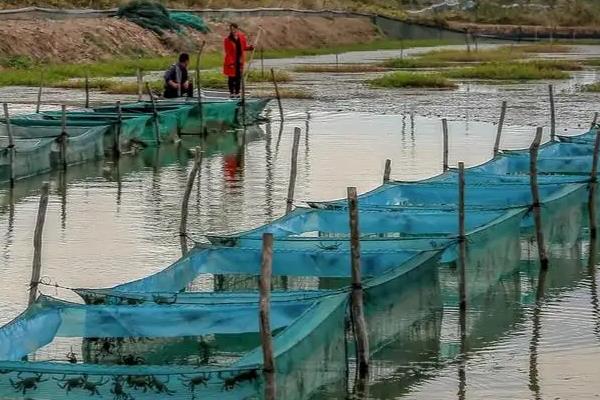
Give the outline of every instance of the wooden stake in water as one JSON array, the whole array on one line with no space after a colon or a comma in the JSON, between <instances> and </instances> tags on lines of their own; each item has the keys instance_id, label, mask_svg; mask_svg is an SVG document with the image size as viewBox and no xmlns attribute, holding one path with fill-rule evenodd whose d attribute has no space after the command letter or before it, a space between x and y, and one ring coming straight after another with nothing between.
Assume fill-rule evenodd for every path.
<instances>
[{"instance_id":1,"label":"wooden stake in water","mask_svg":"<svg viewBox=\"0 0 600 400\"><path fill-rule=\"evenodd\" d=\"M555 140L556 130L556 120L555 107L554 94L554 90L553 85L549 85L550 110L551 114L551 128L550 137L553 142Z\"/></svg>"},{"instance_id":2,"label":"wooden stake in water","mask_svg":"<svg viewBox=\"0 0 600 400\"><path fill-rule=\"evenodd\" d=\"M294 199L294 195L296 179L297 171L297 163L298 155L299 143L301 132L300 128L294 128L294 134L292 152L291 162L290 177L289 182L287 199L286 206L286 214L289 214L292 210Z\"/></svg>"},{"instance_id":3,"label":"wooden stake in water","mask_svg":"<svg viewBox=\"0 0 600 400\"><path fill-rule=\"evenodd\" d=\"M358 374L359 378L364 378L368 376L369 364L369 347L367 327L364 315L363 302L363 291L361 277L360 248L359 223L357 192L355 187L347 187L347 193L350 225L351 257L352 290L351 297L351 314L354 325L358 367Z\"/></svg>"},{"instance_id":4,"label":"wooden stake in water","mask_svg":"<svg viewBox=\"0 0 600 400\"><path fill-rule=\"evenodd\" d=\"M179 230L180 242L183 257L188 252L187 241L187 225L189 201L196 176L200 174L200 168L202 160L202 150L199 146L195 148L195 156L193 165L188 177L187 183L182 202L181 213L180 226Z\"/></svg>"},{"instance_id":5,"label":"wooden stake in water","mask_svg":"<svg viewBox=\"0 0 600 400\"><path fill-rule=\"evenodd\" d=\"M596 112L594 113L594 117L592 121L590 130L592 130L596 129L596 125L598 124L598 120L599 114L600 113Z\"/></svg>"},{"instance_id":6,"label":"wooden stake in water","mask_svg":"<svg viewBox=\"0 0 600 400\"><path fill-rule=\"evenodd\" d=\"M89 108L90 103L89 82L89 73L87 69L85 71L85 107L86 109Z\"/></svg>"},{"instance_id":7,"label":"wooden stake in water","mask_svg":"<svg viewBox=\"0 0 600 400\"><path fill-rule=\"evenodd\" d=\"M113 146L113 155L118 158L120 155L120 140L122 132L122 111L121 102L117 100L116 104L117 114L117 124L115 134L115 138Z\"/></svg>"},{"instance_id":8,"label":"wooden stake in water","mask_svg":"<svg viewBox=\"0 0 600 400\"><path fill-rule=\"evenodd\" d=\"M44 182L41 188L41 192L34 234L34 252L29 297L29 306L36 300L38 288L41 273L42 236L44 225L48 202L49 186L49 182Z\"/></svg>"},{"instance_id":9,"label":"wooden stake in water","mask_svg":"<svg viewBox=\"0 0 600 400\"><path fill-rule=\"evenodd\" d=\"M196 63L196 78L197 94L198 108L201 130L203 126L203 107L201 77L201 58L205 45L206 41L203 41L197 54Z\"/></svg>"},{"instance_id":10,"label":"wooden stake in water","mask_svg":"<svg viewBox=\"0 0 600 400\"><path fill-rule=\"evenodd\" d=\"M37 97L36 109L36 113L39 113L41 108L41 103L43 87L43 71L41 71L40 76L40 82Z\"/></svg>"},{"instance_id":11,"label":"wooden stake in water","mask_svg":"<svg viewBox=\"0 0 600 400\"><path fill-rule=\"evenodd\" d=\"M448 124L447 119L442 119L443 135L443 170L445 173L448 169Z\"/></svg>"},{"instance_id":12,"label":"wooden stake in water","mask_svg":"<svg viewBox=\"0 0 600 400\"><path fill-rule=\"evenodd\" d=\"M177 85L177 97L181 97L182 95L182 72L179 66L179 64L175 64L175 68Z\"/></svg>"},{"instance_id":13,"label":"wooden stake in water","mask_svg":"<svg viewBox=\"0 0 600 400\"><path fill-rule=\"evenodd\" d=\"M142 72L140 68L137 68L136 75L137 80L138 96L138 100L139 102L142 101L143 97L143 79Z\"/></svg>"},{"instance_id":14,"label":"wooden stake in water","mask_svg":"<svg viewBox=\"0 0 600 400\"><path fill-rule=\"evenodd\" d=\"M539 148L543 131L543 128L538 127L536 133L535 139L530 147L530 181L533 204L532 206L534 218L540 265L542 270L546 270L548 267L548 258L546 252L542 223L540 199L537 177L537 161Z\"/></svg>"},{"instance_id":15,"label":"wooden stake in water","mask_svg":"<svg viewBox=\"0 0 600 400\"><path fill-rule=\"evenodd\" d=\"M61 133L59 137L59 144L61 164L63 170L66 170L67 166L67 158L66 154L68 137L67 128L66 106L61 104Z\"/></svg>"},{"instance_id":16,"label":"wooden stake in water","mask_svg":"<svg viewBox=\"0 0 600 400\"><path fill-rule=\"evenodd\" d=\"M282 104L280 94L277 83L275 74L274 69L271 68L271 72L272 80L275 90L275 93L279 109L281 124L284 120L284 116Z\"/></svg>"},{"instance_id":17,"label":"wooden stake in water","mask_svg":"<svg viewBox=\"0 0 600 400\"><path fill-rule=\"evenodd\" d=\"M149 83L146 83L146 89L148 94L151 101L153 113L153 122L155 134L155 138L157 145L161 143L160 136L160 130L158 117L158 113L154 97L150 87Z\"/></svg>"},{"instance_id":18,"label":"wooden stake in water","mask_svg":"<svg viewBox=\"0 0 600 400\"><path fill-rule=\"evenodd\" d=\"M597 195L597 183L598 163L600 148L600 132L596 133L596 138L594 147L594 151L592 163L592 167L590 179L590 183L588 205L589 209L590 229L590 242L595 242L597 237L597 215L596 211Z\"/></svg>"},{"instance_id":19,"label":"wooden stake in water","mask_svg":"<svg viewBox=\"0 0 600 400\"><path fill-rule=\"evenodd\" d=\"M498 155L500 143L506 112L507 110L507 102L503 100L502 104L500 118L498 126L497 133L494 146L493 151L494 156Z\"/></svg>"},{"instance_id":20,"label":"wooden stake in water","mask_svg":"<svg viewBox=\"0 0 600 400\"><path fill-rule=\"evenodd\" d=\"M263 47L261 47L260 52L261 71L261 77L263 80L265 76L264 65L264 51Z\"/></svg>"},{"instance_id":21,"label":"wooden stake in water","mask_svg":"<svg viewBox=\"0 0 600 400\"><path fill-rule=\"evenodd\" d=\"M465 188L464 165L463 161L458 163L459 175L458 179L459 187L458 200L459 210L459 232L458 237L459 243L459 292L460 308L461 312L466 311L466 242L465 219Z\"/></svg>"},{"instance_id":22,"label":"wooden stake in water","mask_svg":"<svg viewBox=\"0 0 600 400\"><path fill-rule=\"evenodd\" d=\"M4 112L4 116L6 120L6 129L8 137L9 164L10 170L10 187L13 188L15 184L15 160L16 152L14 140L9 113L8 104L4 102L3 106Z\"/></svg>"},{"instance_id":23,"label":"wooden stake in water","mask_svg":"<svg viewBox=\"0 0 600 400\"><path fill-rule=\"evenodd\" d=\"M272 336L270 321L270 297L272 269L273 243L273 235L270 233L264 233L263 238L262 252L261 273L259 283L259 291L260 295L259 306L259 313L260 331L263 354L263 371L266 383L265 388L265 399L274 400L276 396L275 371L275 366Z\"/></svg>"},{"instance_id":24,"label":"wooden stake in water","mask_svg":"<svg viewBox=\"0 0 600 400\"><path fill-rule=\"evenodd\" d=\"M383 182L385 184L389 182L390 181L391 169L391 161L390 159L386 159L384 171Z\"/></svg>"}]
</instances>

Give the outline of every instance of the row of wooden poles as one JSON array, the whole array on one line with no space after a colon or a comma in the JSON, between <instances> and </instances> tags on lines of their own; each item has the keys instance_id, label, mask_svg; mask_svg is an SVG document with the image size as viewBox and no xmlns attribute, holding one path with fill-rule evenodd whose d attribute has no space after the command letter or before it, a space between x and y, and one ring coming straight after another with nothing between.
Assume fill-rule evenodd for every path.
<instances>
[{"instance_id":1,"label":"row of wooden poles","mask_svg":"<svg viewBox=\"0 0 600 400\"><path fill-rule=\"evenodd\" d=\"M351 312L354 328L358 377L362 380L368 376L369 366L369 349L367 327L364 315L362 281L360 265L360 240L357 192L355 187L347 187L347 195L349 216L351 251ZM272 252L274 240L272 234L266 232L263 236L261 271L259 283L260 329L264 361L263 368L266 380L265 395L266 399L274 399L276 391L275 382L275 364L269 315L272 268ZM466 310L467 306L466 267L467 246L465 224L465 168L463 162L458 162L458 244L459 248L458 265L461 338L466 334ZM540 282L544 278L548 265L548 259L543 232L538 182L537 163L543 128L538 127L533 141L530 147L530 182L532 198L532 206L540 266ZM34 236L34 254L29 301L30 305L35 299L40 278L41 262L42 235L48 201L49 183L43 183ZM196 176L199 175L202 158L202 148L196 147L194 161L188 179L182 202L180 229L180 239L183 256L187 253L187 231L188 203ZM597 240L596 208L596 193L598 162L600 147L600 131L595 137L589 193L590 240ZM292 211L296 178L298 150L301 132L300 128L295 128L286 209L286 214ZM497 154L507 106L503 101L500 120L493 153ZM444 145L444 170L448 170L447 121L443 119ZM391 171L391 160L387 159L385 163L383 182L389 182ZM595 113L592 128L596 125L599 113Z\"/></svg>"}]
</instances>

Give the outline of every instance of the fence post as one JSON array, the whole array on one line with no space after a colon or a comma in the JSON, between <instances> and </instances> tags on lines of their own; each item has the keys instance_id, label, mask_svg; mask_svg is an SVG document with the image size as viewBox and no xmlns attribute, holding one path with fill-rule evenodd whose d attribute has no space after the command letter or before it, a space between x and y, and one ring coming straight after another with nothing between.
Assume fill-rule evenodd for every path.
<instances>
[{"instance_id":1,"label":"fence post","mask_svg":"<svg viewBox=\"0 0 600 400\"><path fill-rule=\"evenodd\" d=\"M497 133L493 150L494 157L498 154L500 145L500 141L504 123L506 113L507 109L507 102L503 100L502 104L500 118L498 126Z\"/></svg>"},{"instance_id":2,"label":"fence post","mask_svg":"<svg viewBox=\"0 0 600 400\"><path fill-rule=\"evenodd\" d=\"M598 122L599 113L597 112L595 112L594 115L591 125L590 131L595 129Z\"/></svg>"},{"instance_id":3,"label":"fence post","mask_svg":"<svg viewBox=\"0 0 600 400\"><path fill-rule=\"evenodd\" d=\"M283 124L284 118L283 108L282 105L281 98L278 86L276 79L275 73L273 68L271 68L271 72L272 80L275 90L276 97L278 105L280 115L280 119Z\"/></svg>"},{"instance_id":4,"label":"fence post","mask_svg":"<svg viewBox=\"0 0 600 400\"><path fill-rule=\"evenodd\" d=\"M598 161L600 149L600 131L596 135L590 180L589 197L588 205L589 209L590 229L590 242L595 242L597 235L597 215L596 211L597 193L596 195L597 185Z\"/></svg>"},{"instance_id":5,"label":"fence post","mask_svg":"<svg viewBox=\"0 0 600 400\"><path fill-rule=\"evenodd\" d=\"M459 205L459 233L458 237L459 243L459 285L460 307L461 312L466 311L466 242L465 219L465 188L464 165L463 161L458 163L459 173L459 177L458 181L459 185L458 201Z\"/></svg>"},{"instance_id":6,"label":"fence post","mask_svg":"<svg viewBox=\"0 0 600 400\"><path fill-rule=\"evenodd\" d=\"M138 96L138 102L141 102L143 98L143 79L142 72L140 68L137 68L136 73L137 82Z\"/></svg>"},{"instance_id":7,"label":"fence post","mask_svg":"<svg viewBox=\"0 0 600 400\"><path fill-rule=\"evenodd\" d=\"M160 130L158 118L158 114L154 97L149 84L150 83L146 82L146 89L151 101L153 113L154 126L155 134L155 139L158 146L161 142L160 137Z\"/></svg>"},{"instance_id":8,"label":"fence post","mask_svg":"<svg viewBox=\"0 0 600 400\"><path fill-rule=\"evenodd\" d=\"M297 169L297 163L298 155L299 143L301 132L300 128L294 128L294 134L292 151L291 164L289 184L288 189L288 193L286 203L286 214L289 214L292 210L294 199L295 185L296 181Z\"/></svg>"},{"instance_id":9,"label":"fence post","mask_svg":"<svg viewBox=\"0 0 600 400\"><path fill-rule=\"evenodd\" d=\"M391 161L390 159L386 159L384 170L383 183L385 184L389 182L390 181L391 169Z\"/></svg>"},{"instance_id":10,"label":"fence post","mask_svg":"<svg viewBox=\"0 0 600 400\"><path fill-rule=\"evenodd\" d=\"M4 103L3 105L5 120L6 118L6 127L8 138L9 163L10 165L10 187L13 188L15 184L15 155L16 157L15 150L16 152L15 145L12 130L9 111L7 103Z\"/></svg>"},{"instance_id":11,"label":"fence post","mask_svg":"<svg viewBox=\"0 0 600 400\"><path fill-rule=\"evenodd\" d=\"M273 235L270 233L263 233L263 239L262 252L261 273L259 283L259 291L260 295L259 306L259 311L260 331L263 354L263 372L266 380L265 391L265 399L274 400L276 396L275 369L275 364L273 352L273 348L272 335L270 321L270 297L272 269L273 243Z\"/></svg>"},{"instance_id":12,"label":"fence post","mask_svg":"<svg viewBox=\"0 0 600 400\"><path fill-rule=\"evenodd\" d=\"M116 104L117 114L117 125L115 135L115 140L113 146L113 155L118 158L120 155L120 142L122 131L122 111L121 102L117 100Z\"/></svg>"},{"instance_id":13,"label":"fence post","mask_svg":"<svg viewBox=\"0 0 600 400\"><path fill-rule=\"evenodd\" d=\"M189 174L182 202L180 224L179 232L181 249L182 249L182 256L188 253L187 240L187 225L189 201L196 176L200 174L200 168L202 160L202 150L199 146L195 148L195 154L193 166Z\"/></svg>"},{"instance_id":14,"label":"fence post","mask_svg":"<svg viewBox=\"0 0 600 400\"><path fill-rule=\"evenodd\" d=\"M89 91L90 87L89 86L89 73L86 67L85 74L85 107L86 109L89 108L90 102L90 95Z\"/></svg>"},{"instance_id":15,"label":"fence post","mask_svg":"<svg viewBox=\"0 0 600 400\"><path fill-rule=\"evenodd\" d=\"M550 84L549 87L549 91L551 114L551 133L550 131L551 140L553 141L555 140L556 130L556 121L555 106L554 93L554 89L552 84Z\"/></svg>"},{"instance_id":16,"label":"fence post","mask_svg":"<svg viewBox=\"0 0 600 400\"><path fill-rule=\"evenodd\" d=\"M66 170L67 166L67 155L66 155L68 135L67 130L67 124L66 107L63 103L61 106L61 133L59 137L59 148L61 163L62 170Z\"/></svg>"},{"instance_id":17,"label":"fence post","mask_svg":"<svg viewBox=\"0 0 600 400\"><path fill-rule=\"evenodd\" d=\"M442 119L443 135L443 170L445 173L448 169L448 124L447 119Z\"/></svg>"},{"instance_id":18,"label":"fence post","mask_svg":"<svg viewBox=\"0 0 600 400\"><path fill-rule=\"evenodd\" d=\"M367 327L364 315L363 296L363 291L361 277L360 248L359 219L356 187L348 187L347 190L350 227L351 249L351 269L352 279L351 310L352 320L354 324L359 378L364 378L368 375L369 363L369 348Z\"/></svg>"},{"instance_id":19,"label":"fence post","mask_svg":"<svg viewBox=\"0 0 600 400\"><path fill-rule=\"evenodd\" d=\"M40 113L41 105L42 94L43 88L43 71L41 71L40 76L40 82L37 97L36 109L36 113Z\"/></svg>"},{"instance_id":20,"label":"fence post","mask_svg":"<svg viewBox=\"0 0 600 400\"><path fill-rule=\"evenodd\" d=\"M42 237L44 225L48 202L49 182L44 182L42 186L34 234L34 252L29 295L29 306L35 301L37 294L41 272Z\"/></svg>"},{"instance_id":21,"label":"fence post","mask_svg":"<svg viewBox=\"0 0 600 400\"><path fill-rule=\"evenodd\" d=\"M530 181L533 204L532 207L534 218L540 264L541 266L541 270L546 270L548 267L548 258L546 252L542 224L539 190L537 179L537 157L543 131L543 128L539 127L537 129L535 138L530 147Z\"/></svg>"}]
</instances>

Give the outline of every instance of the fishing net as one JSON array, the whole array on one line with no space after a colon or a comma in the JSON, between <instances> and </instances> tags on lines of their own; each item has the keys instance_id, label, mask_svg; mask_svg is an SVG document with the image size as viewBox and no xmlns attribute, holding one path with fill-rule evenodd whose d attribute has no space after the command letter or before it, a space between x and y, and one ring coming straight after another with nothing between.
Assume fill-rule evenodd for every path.
<instances>
[{"instance_id":1,"label":"fishing net","mask_svg":"<svg viewBox=\"0 0 600 400\"><path fill-rule=\"evenodd\" d=\"M163 5L155 1L139 0L134 0L120 7L117 11L117 16L128 20L146 29L151 30L160 35L166 30L175 31L179 30L179 24L175 21L171 19L168 11Z\"/></svg>"},{"instance_id":2,"label":"fishing net","mask_svg":"<svg viewBox=\"0 0 600 400\"><path fill-rule=\"evenodd\" d=\"M181 32L182 27L189 27L203 33L211 32L203 18L194 14L183 12L177 12L171 13L160 3L155 1L139 0L134 0L120 7L117 11L117 16L128 20L146 29L151 30L160 35L166 31Z\"/></svg>"},{"instance_id":3,"label":"fishing net","mask_svg":"<svg viewBox=\"0 0 600 400\"><path fill-rule=\"evenodd\" d=\"M170 12L170 19L176 23L180 25L189 27L198 31L205 34L210 32L209 28L206 24L203 18L197 15L189 13L183 12Z\"/></svg>"}]
</instances>

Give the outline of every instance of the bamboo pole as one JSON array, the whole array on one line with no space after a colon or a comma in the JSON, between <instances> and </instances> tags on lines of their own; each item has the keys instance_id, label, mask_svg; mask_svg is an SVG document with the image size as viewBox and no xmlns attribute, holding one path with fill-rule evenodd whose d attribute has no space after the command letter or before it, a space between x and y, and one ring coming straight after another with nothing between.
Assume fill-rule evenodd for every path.
<instances>
[{"instance_id":1,"label":"bamboo pole","mask_svg":"<svg viewBox=\"0 0 600 400\"><path fill-rule=\"evenodd\" d=\"M542 221L541 212L539 191L537 179L537 162L538 154L543 128L538 127L536 133L535 139L530 147L530 181L533 204L532 207L534 218L540 265L542 270L546 270L548 267L548 258L546 252L542 226Z\"/></svg>"},{"instance_id":2,"label":"bamboo pole","mask_svg":"<svg viewBox=\"0 0 600 400\"><path fill-rule=\"evenodd\" d=\"M600 113L596 112L594 113L594 117L592 121L590 130L591 130L595 129L598 122L599 114Z\"/></svg>"},{"instance_id":3,"label":"bamboo pole","mask_svg":"<svg viewBox=\"0 0 600 400\"><path fill-rule=\"evenodd\" d=\"M199 115L201 130L203 129L203 107L201 77L201 58L205 45L206 41L203 41L197 54L196 63L196 79L198 103Z\"/></svg>"},{"instance_id":4,"label":"bamboo pole","mask_svg":"<svg viewBox=\"0 0 600 400\"><path fill-rule=\"evenodd\" d=\"M259 310L260 331L263 354L263 371L266 383L265 388L265 399L274 400L276 396L275 369L275 364L273 352L273 348L272 335L270 321L270 298L272 270L273 236L271 233L264 233L263 238L261 272L259 283L259 289L260 297L259 304L260 312Z\"/></svg>"},{"instance_id":5,"label":"bamboo pole","mask_svg":"<svg viewBox=\"0 0 600 400\"><path fill-rule=\"evenodd\" d=\"M59 137L59 144L61 164L62 169L66 171L67 165L67 159L66 155L68 135L67 130L66 106L63 104L61 107L61 133Z\"/></svg>"},{"instance_id":6,"label":"bamboo pole","mask_svg":"<svg viewBox=\"0 0 600 400\"><path fill-rule=\"evenodd\" d=\"M15 184L15 155L16 157L15 150L16 152L15 145L12 130L9 111L8 104L4 102L3 106L5 119L6 119L6 129L8 137L9 164L10 168L10 187L13 188Z\"/></svg>"},{"instance_id":7,"label":"bamboo pole","mask_svg":"<svg viewBox=\"0 0 600 400\"><path fill-rule=\"evenodd\" d=\"M121 102L117 100L116 104L117 114L117 123L114 141L113 148L113 155L118 158L120 155L120 142L122 131L122 111Z\"/></svg>"},{"instance_id":8,"label":"bamboo pole","mask_svg":"<svg viewBox=\"0 0 600 400\"><path fill-rule=\"evenodd\" d=\"M352 281L351 308L352 320L354 324L359 378L364 378L368 375L369 363L369 348L367 328L364 315L363 302L363 291L361 279L360 250L359 223L357 192L355 187L348 187L347 190L349 214L351 249L351 269Z\"/></svg>"},{"instance_id":9,"label":"bamboo pole","mask_svg":"<svg viewBox=\"0 0 600 400\"><path fill-rule=\"evenodd\" d=\"M90 97L89 88L90 90L89 83L89 73L87 69L85 71L85 107L86 109L89 108L90 102Z\"/></svg>"},{"instance_id":10,"label":"bamboo pole","mask_svg":"<svg viewBox=\"0 0 600 400\"><path fill-rule=\"evenodd\" d=\"M286 205L286 214L289 214L292 210L294 199L294 195L296 179L297 171L297 164L299 144L301 132L300 128L295 127L294 134L292 151L291 164L290 175Z\"/></svg>"},{"instance_id":11,"label":"bamboo pole","mask_svg":"<svg viewBox=\"0 0 600 400\"><path fill-rule=\"evenodd\" d=\"M500 118L498 126L497 133L493 150L494 157L498 154L500 145L501 136L503 128L506 113L507 109L507 102L503 100L502 104Z\"/></svg>"},{"instance_id":12,"label":"bamboo pole","mask_svg":"<svg viewBox=\"0 0 600 400\"><path fill-rule=\"evenodd\" d=\"M181 83L182 77L182 73L178 63L176 64L175 65L176 79L178 87L177 88L177 97L181 97L182 95L182 81Z\"/></svg>"},{"instance_id":13,"label":"bamboo pole","mask_svg":"<svg viewBox=\"0 0 600 400\"><path fill-rule=\"evenodd\" d=\"M36 109L36 113L39 113L41 108L41 103L43 87L43 71L41 71L40 76L40 82L37 97Z\"/></svg>"},{"instance_id":14,"label":"bamboo pole","mask_svg":"<svg viewBox=\"0 0 600 400\"><path fill-rule=\"evenodd\" d=\"M193 165L188 177L187 183L182 202L181 213L180 226L179 230L180 242L183 257L188 252L187 241L187 225L189 201L196 176L200 174L200 168L202 160L202 150L199 146L195 148L195 156Z\"/></svg>"},{"instance_id":15,"label":"bamboo pole","mask_svg":"<svg viewBox=\"0 0 600 400\"><path fill-rule=\"evenodd\" d=\"M445 173L448 169L448 126L447 119L442 119L443 135L443 170Z\"/></svg>"},{"instance_id":16,"label":"bamboo pole","mask_svg":"<svg viewBox=\"0 0 600 400\"><path fill-rule=\"evenodd\" d=\"M272 67L271 69L271 74L272 80L275 90L276 97L279 109L280 117L282 124L284 120L284 116L282 104L279 90L275 75L274 69Z\"/></svg>"},{"instance_id":17,"label":"bamboo pole","mask_svg":"<svg viewBox=\"0 0 600 400\"><path fill-rule=\"evenodd\" d=\"M151 101L153 113L153 122L155 134L155 138L158 145L159 144L161 143L160 136L160 131L158 118L158 114L154 97L150 88L150 86L148 82L146 82L146 89L148 94Z\"/></svg>"},{"instance_id":18,"label":"bamboo pole","mask_svg":"<svg viewBox=\"0 0 600 400\"><path fill-rule=\"evenodd\" d=\"M458 163L459 175L458 181L459 185L458 201L459 205L459 233L458 237L459 243L459 290L460 308L461 312L466 312L466 242L465 219L465 188L464 165L463 161Z\"/></svg>"},{"instance_id":19,"label":"bamboo pole","mask_svg":"<svg viewBox=\"0 0 600 400\"><path fill-rule=\"evenodd\" d=\"M245 83L246 81L244 73L241 77L241 98L242 120L242 124L245 129L246 125L246 114L247 116L246 109L246 85Z\"/></svg>"},{"instance_id":20,"label":"bamboo pole","mask_svg":"<svg viewBox=\"0 0 600 400\"><path fill-rule=\"evenodd\" d=\"M142 101L143 97L143 79L142 72L140 68L137 68L136 73L137 83L138 97L138 101Z\"/></svg>"},{"instance_id":21,"label":"bamboo pole","mask_svg":"<svg viewBox=\"0 0 600 400\"><path fill-rule=\"evenodd\" d=\"M389 182L390 181L391 169L391 160L389 159L387 159L385 163L384 171L383 182L385 184Z\"/></svg>"},{"instance_id":22,"label":"bamboo pole","mask_svg":"<svg viewBox=\"0 0 600 400\"><path fill-rule=\"evenodd\" d=\"M556 130L556 119L555 108L554 93L554 89L552 84L550 84L549 87L549 93L551 113L551 133L550 131L551 140L553 141L555 140Z\"/></svg>"},{"instance_id":23,"label":"bamboo pole","mask_svg":"<svg viewBox=\"0 0 600 400\"><path fill-rule=\"evenodd\" d=\"M597 195L597 184L598 162L599 155L600 149L600 131L596 135L592 165L590 180L589 197L588 205L589 209L590 229L590 242L595 242L597 237L597 215L596 211Z\"/></svg>"},{"instance_id":24,"label":"bamboo pole","mask_svg":"<svg viewBox=\"0 0 600 400\"><path fill-rule=\"evenodd\" d=\"M260 52L261 72L261 77L263 80L265 75L264 66L264 49L261 45Z\"/></svg>"},{"instance_id":25,"label":"bamboo pole","mask_svg":"<svg viewBox=\"0 0 600 400\"><path fill-rule=\"evenodd\" d=\"M29 295L29 305L31 305L35 300L37 296L38 287L41 274L41 263L42 241L42 237L44 225L48 202L49 184L48 182L44 182L41 188L41 192L34 235L34 252Z\"/></svg>"}]
</instances>

